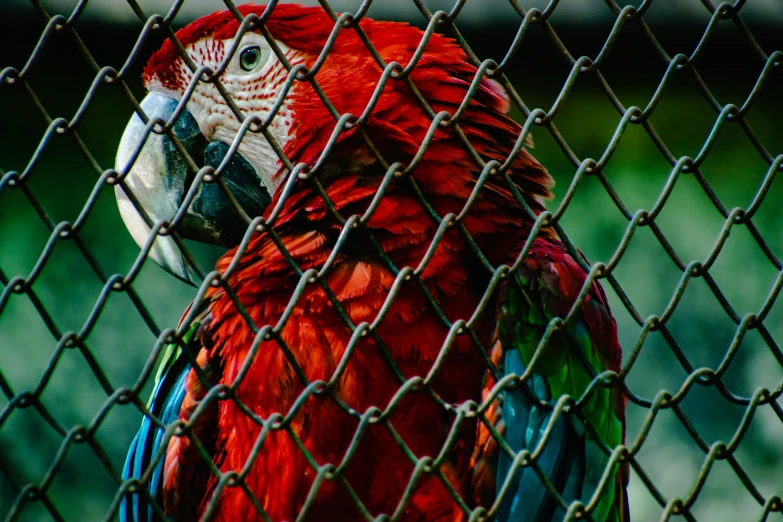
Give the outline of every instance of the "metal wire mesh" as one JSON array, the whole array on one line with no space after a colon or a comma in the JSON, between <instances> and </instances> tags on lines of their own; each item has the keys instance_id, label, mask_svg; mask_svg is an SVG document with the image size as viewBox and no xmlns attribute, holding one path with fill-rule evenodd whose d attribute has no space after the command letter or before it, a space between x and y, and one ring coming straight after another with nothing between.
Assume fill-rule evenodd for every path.
<instances>
[{"instance_id":1,"label":"metal wire mesh","mask_svg":"<svg viewBox=\"0 0 783 522\"><path fill-rule=\"evenodd\" d=\"M565 318L552 320L535 357L542 355L548 337L570 322L593 281L604 279L642 330L634 346L625 346L626 362L620 374L609 371L596 375L584 397L564 397L549 406L558 415L580 415L580 405L596 386L619 387L631 403L650 411L638 437L617 448L604 447L613 462L626 462L662 508L662 521L678 516L695 521L691 510L715 462L724 459L759 505L760 521L783 509L779 496L763 496L734 456L758 407L770 408L783 422L783 411L777 401L783 391L783 383L773 390L760 387L748 397L733 393L723 380L747 332L758 331L779 365L783 366L783 355L764 322L783 287L783 264L752 221L783 164L783 155L769 150L755 134L746 117L783 57L780 49L768 54L756 41L740 16L744 2L714 4L701 0L711 18L692 54L669 56L644 20L653 0L623 7L611 0L605 2L617 19L600 52L593 58L572 56L549 21L560 2L552 0L545 9L524 9L514 0L509 1L519 16L519 30L503 61L479 60L457 29L458 16L467 0L457 1L450 12L428 10L421 0L413 0L428 24L416 55L409 64L385 63L362 29L361 20L372 2L367 0L356 13L338 14L323 0L321 5L334 21L334 29L313 70L290 64L278 49L276 53L289 71L285 92L296 82L309 82L337 123L332 137L363 124L372 112L373 100L362 115L340 114L319 87L314 76L340 31L356 31L384 73L375 93L380 93L387 82L405 81L433 122L419 152L424 153L438 127L451 126L482 173L473 193L477 194L487 176L504 177L520 205L535 221L530 240L516 262L522 263L541 229L553 228L589 275L579 299ZM32 504L41 503L54 521L64 519L48 493L68 453L77 445L88 445L117 484L117 492L106 514L107 521L115 517L122 496L138 489L139 481L122 481L118 462L112 462L95 435L108 413L117 406L131 404L160 424L146 409L144 391L166 344L180 343L195 315L195 307L178 329L160 328L133 286L157 234L173 236L184 253L189 249L177 236L178 217L169 223L146 220L154 231L127 274L107 274L80 233L102 190L124 183L126 173L98 164L77 130L98 89L105 84L117 87L146 124L147 133L167 134L173 141L172 122L148 121L131 91L128 70L141 59L143 45L155 34L165 33L194 72L193 87L198 81L213 82L242 125L235 144L248 132L262 133L273 144L274 139L267 129L276 111L265 121L244 117L221 85L218 72L195 67L171 30L182 1L177 1L166 16L149 15L133 0L127 2L145 26L123 68L100 67L74 27L89 2L82 0L68 17L50 16L38 2L32 1L47 24L35 49L21 71L8 66L0 72L0 89L23 88L46 122L48 129L24 171L0 173L0 199L5 192L20 191L35 209L51 236L30 274L12 277L0 269L0 316L10 300L28 298L56 340L56 348L36 387L30 391L15 391L0 369L0 389L8 400L0 413L0 429L16 411L32 408L63 440L46 475L30 483L21 483L6 520L18 520ZM460 121L483 76L500 82L525 120L515 155L532 129L539 127L549 132L576 171L558 208L535 216L506 173L510 162L484 161L460 130ZM297 439L290 426L299 406L312 396L329 396L360 423L354 439L358 440L370 425L379 424L396 433L388 417L408 394L424 392L456 415L453 434L462 422L488 422L485 413L502 389L527 381L529 375L504 377L485 400L450 405L429 386L440 365L436 363L428 375L405 379L388 351L385 358L399 379L400 389L390 404L362 412L351 410L331 391L341 376L339 371L327 381L308 381L302 368L294 368L305 387L294 408L263 419L244 409L266 432L284 430ZM142 373L132 387L113 387L88 345L89 336L112 293L125 293L157 340ZM27 184L40 158L55 135L68 135L99 178L75 221L55 223ZM666 326L691 280L703 279L737 330L717 369L699 368L692 364ZM34 287L58 243L73 242L104 286L82 328L77 332L62 332ZM660 315L641 316L613 274L637 230L648 226L683 275L667 307ZM686 495L667 498L636 459L660 411L672 410L705 456L697 481ZM758 313L739 315L709 273L733 228L746 227L779 275ZM65 32L96 75L79 109L71 119L51 117L27 80L40 53L57 32ZM587 265L559 223L586 177L596 177L629 225L609 262ZM679 256L656 221L680 177L693 176L725 221L710 254L702 261L688 261ZM432 34L438 30L458 40L478 72L465 101L455 114L435 113L409 77ZM667 181L651 210L632 211L623 201L604 172L629 125L643 128L671 168ZM723 127L736 124L769 167L753 201L745 208L727 208L700 170ZM697 71L696 63L720 24L735 24L764 66L750 94L740 105L720 104ZM649 121L675 75L689 75L716 115L711 133L695 157L673 155ZM621 118L610 142L598 160L576 155L553 122L580 76L592 75ZM646 108L623 106L601 72L625 24L636 24L667 68ZM527 106L505 74L531 26L541 26L572 69L554 104L547 110ZM64 352L77 349L108 396L87 426L67 426L39 400ZM663 390L650 400L637 395L624 383L650 332L660 332L689 376L674 394ZM709 444L694 427L680 404L696 385L715 388L726 401L745 407L745 413L729 442ZM332 268L330 261L319 269L300 270L274 232L279 207L267 218L250 218L234 203L249 225L237 256L243 252L253 231L270 233L301 280L291 300L295 303L310 285L321 285L338 311L342 308L323 279ZM454 439L450 437L440 454L417 459L400 436L395 437L415 467L411 484L424 475L437 475L470 520L492 517L496 509L488 506L473 507L450 486L440 467ZM461 213L438 216L423 196L421 201L439 225L429 252L430 256L447 229L457 226L493 277L486 295L490 296L499 280L516 267L491 266L462 224L472 204L467 200ZM451 332L442 349L444 354L457 336L469 335L480 345L472 326L490 300L485 298L470 320L451 322L430 296L429 305ZM328 201L315 169L292 163L277 145L278 156L289 172L280 206L296 180L308 180ZM317 463L300 441L298 446L315 470L314 492L326 481L342 481L350 450L343 462ZM332 217L344 226L333 251L338 252L350 241L352 231L363 227L376 209L372 205L364 215L342 216L327 200ZM429 292L419 278L430 259L426 256L417 267L387 266L396 277L387 305L404 284L416 284L427 296ZM373 323L354 324L340 312L352 334L345 356L349 358L362 336L374 336L379 346L384 346L376 330L389 307L385 307ZM365 138L387 171L377 199L392 179L405 178L413 185L418 156L408 165L385 162L366 134ZM287 351L279 335L288 316L275 325L256 325L244 314L256 338L245 364L250 364L261 342L273 338ZM228 283L229 275L197 269L203 281L194 301L200 303L209 287L223 286L240 310L244 309ZM238 35L258 29L275 45L263 22L277 3L272 2L264 15L243 17L230 0L223 1L241 23ZM218 183L228 192L218 170L199 167L196 178L180 209L186 209L200 183ZM217 491L238 486L253 495L244 482L245 472L222 473L214 464L210 470L218 476ZM566 504L550 484L546 486L568 511L567 519L589 518L596 502ZM213 386L204 401L236 401L236 384ZM546 437L533 453L523 452L515 456L515 467L535 467ZM192 437L191 422L167 426L166 437ZM405 494L389 518L398 519L410 497ZM373 519L356 495L359 512ZM0 457L6 476L16 475ZM305 516L309 505L306 500L300 515ZM207 520L216 505L207 506Z\"/></svg>"}]
</instances>

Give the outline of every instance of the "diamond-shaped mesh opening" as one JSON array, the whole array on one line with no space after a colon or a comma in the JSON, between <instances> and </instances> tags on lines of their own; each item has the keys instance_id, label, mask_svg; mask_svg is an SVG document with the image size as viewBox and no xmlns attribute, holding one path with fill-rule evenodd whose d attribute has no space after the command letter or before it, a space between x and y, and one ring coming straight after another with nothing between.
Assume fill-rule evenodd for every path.
<instances>
[{"instance_id":1,"label":"diamond-shaped mesh opening","mask_svg":"<svg viewBox=\"0 0 783 522\"><path fill-rule=\"evenodd\" d=\"M503 16L481 18L478 2L462 1L437 12L427 1L411 0L424 51L435 32L455 38L481 77L499 81L511 101L510 114L537 143L532 151L558 182L547 212L535 213L507 172L514 155L488 162L462 130L475 87L454 112L436 112L410 77L420 63L386 64L362 27L367 8L388 9L382 0L352 6L339 15L326 0L319 3L334 23L333 36L355 31L384 74L374 89L405 82L431 124L406 163L385 159L382 140L363 131L373 113L341 115L309 70L281 59L289 73L288 86L308 83L334 120L332 138L311 165L297 164L278 147L279 160L288 173L273 211L262 217L244 215L247 231L231 265L209 271L215 250L180 240L178 225L146 219L154 232L141 252L130 243L112 200L128 173L111 168L122 129L143 94L137 72L166 38L185 56L172 30L189 23L181 2L161 15L132 0L116 3L136 24L116 34L99 26L97 3L84 1L60 11L36 2L6 18L24 20L8 63L0 63L0 103L6 114L0 172L0 508L8 520L116 520L123 501L141 496L160 515L161 501L144 493L147 481L123 477L122 460L142 416L165 429L164 440L193 445L201 456L189 465L214 478L200 514L210 520L221 511L220 499L246 494L255 517L270 520L270 494L254 481L273 447L286 447L290 467L308 485L290 516L305 520L324 492L338 487L358 518L404 520L415 512L417 495L431 487L447 492L452 510L467 520L494 519L507 492L500 478L491 499L478 500L455 473L472 471L450 460L481 427L513 461L511 477L530 467L541 472L540 455L553 436L548 430L536 448L514 454L497 423L497 401L513 390L528 390L547 357L547 345L572 326L595 280L607 290L624 352L620 372L596 370L585 394L539 399L554 421L584 422L584 405L603 388L618 390L628 399L626 444L601 448L610 458L604 477L611 483L616 464L629 463L630 516L638 520L767 520L781 511L779 481L783 352L779 349L781 271L777 172L783 169L780 133L783 52L769 24L781 15L740 1L715 5L707 0L671 12L662 0L624 6L608 0L578 20L556 1L536 7L513 0L486 4ZM589 276L573 302L549 323L525 374L507 374L481 318L496 313L497 293L533 254L534 238L557 236ZM190 325L205 320L199 305L217 291L240 313L249 351L233 375L217 384L205 367L199 405L188 419L165 426L145 405L167 345L179 345L192 364ZM529 239L506 265L492 262L468 228L478 199L491 183L508 188L532 227ZM402 185L431 218L433 233L418 258L405 264L394 263L370 223L387 194ZM475 163L476 182L460 207L442 215L428 198L416 167L443 132ZM330 172L323 166L341 135L358 129L383 181L360 212L329 197ZM274 322L255 324L245 288L232 286L259 236L265 237L287 272L286 302ZM277 220L296 190L310 190L335 233L328 258L306 267ZM359 244L383 263L388 286L369 320L356 322L350 304L328 281ZM417 295L438 332L436 359L413 368L395 355L383 326L393 321L394 302ZM467 270L483 276L485 285L470 314L454 318L455 305L442 302L427 273L438 249L455 240L465 248ZM337 329L320 333L319 341L344 347L327 372L318 371L284 333L295 309L315 293ZM253 441L240 466L229 470L213 460L200 423L216 407L232 409ZM389 491L391 509L379 513L366 486L350 475L356 460L371 458L380 439L398 449L399 491ZM253 385L251 366L273 352L297 393L284 409L263 416L243 391ZM396 390L361 411L340 393L341 381L368 357L393 379ZM176 282L146 260L154 233L174 237L203 281L197 292ZM426 449L399 420L404 410L423 398L446 429L436 448ZM464 394L444 385L444 368L461 353L477 354L487 375L481 386ZM316 410L340 420L342 444L328 451L302 429ZM569 520L594 518L601 490L584 504L563 498L542 473L542 480ZM241 22L238 36L255 29L270 37L264 23L274 10L244 18L230 0L215 1L210 10L229 8ZM253 132L270 136L267 122L245 118L229 98L222 100L244 123L235 144ZM213 182L230 193L220 171L205 167L195 176L193 189ZM211 81L224 95L221 79L200 68L191 85ZM172 136L169 121L148 131ZM178 327L177 318L192 298L195 302ZM149 473L164 456L160 451L149 461ZM326 59L334 43L331 39L320 52Z\"/></svg>"}]
</instances>

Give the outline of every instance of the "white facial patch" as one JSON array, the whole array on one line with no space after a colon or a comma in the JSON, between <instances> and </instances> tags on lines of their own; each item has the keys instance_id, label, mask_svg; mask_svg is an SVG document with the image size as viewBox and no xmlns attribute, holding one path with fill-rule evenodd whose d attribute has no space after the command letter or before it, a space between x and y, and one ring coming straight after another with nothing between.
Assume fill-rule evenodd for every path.
<instances>
[{"instance_id":1,"label":"white facial patch","mask_svg":"<svg viewBox=\"0 0 783 522\"><path fill-rule=\"evenodd\" d=\"M262 35L251 32L245 34L220 79L222 84L244 116L257 116L262 122L268 117L283 89L288 72ZM230 145L234 142L241 125L214 84L200 82L187 104L187 108L196 120L202 132L208 140L219 140ZM249 131L243 136L238 151L255 169L262 183L272 195L283 179L274 175L279 170L281 163L272 146L262 134ZM187 51L197 67L206 65L216 71L233 45L234 39L220 40L206 38L188 46ZM290 101L286 98L267 129L280 148L284 148L288 141L292 139L293 115L290 109ZM257 64L248 71L242 67L248 64L248 60L242 61L243 51L257 47L259 52ZM277 41L279 48L294 66L304 60L297 52ZM181 63L181 74L188 84L191 80L192 74L185 64Z\"/></svg>"}]
</instances>

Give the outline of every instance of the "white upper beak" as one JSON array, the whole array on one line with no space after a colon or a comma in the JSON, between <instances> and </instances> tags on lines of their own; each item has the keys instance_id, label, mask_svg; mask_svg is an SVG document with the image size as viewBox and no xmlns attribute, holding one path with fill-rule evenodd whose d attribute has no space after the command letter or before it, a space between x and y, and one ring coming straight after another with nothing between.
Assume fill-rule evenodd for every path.
<instances>
[{"instance_id":1,"label":"white upper beak","mask_svg":"<svg viewBox=\"0 0 783 522\"><path fill-rule=\"evenodd\" d=\"M172 220L177 212L182 196L183 187L171 187L173 180L168 176L164 150L164 136L150 132L139 155L130 166L134 153L145 136L146 126L138 115L134 114L123 133L117 153L115 168L121 175L126 173L125 184L153 223ZM192 282L192 270L171 236L158 235L155 239L148 256L166 270L183 281ZM147 243L151 230L140 213L133 204L122 186L116 184L115 192L121 217L136 243L142 248ZM140 104L148 118L157 117L167 121L178 103L174 100L156 93L149 93Z\"/></svg>"}]
</instances>

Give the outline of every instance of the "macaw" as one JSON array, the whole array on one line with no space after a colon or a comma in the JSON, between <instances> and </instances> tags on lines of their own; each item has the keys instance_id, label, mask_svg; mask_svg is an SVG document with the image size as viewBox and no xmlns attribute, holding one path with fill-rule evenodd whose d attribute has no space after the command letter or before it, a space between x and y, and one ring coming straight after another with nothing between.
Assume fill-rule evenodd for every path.
<instances>
[{"instance_id":1,"label":"macaw","mask_svg":"<svg viewBox=\"0 0 783 522\"><path fill-rule=\"evenodd\" d=\"M341 28L324 61L316 63L336 24L321 8L278 4L264 22L277 50L257 28L237 37L240 24L229 11L207 15L175 33L195 67L220 71L222 85L241 113L265 119L276 109L267 133L246 132L235 151L229 151L242 125L213 82L192 82L194 71L167 40L150 59L142 75L148 93L140 105L149 118L176 119L172 132L199 167L222 165L222 179L248 217L275 215L270 228L253 232L237 256L237 247L248 227L218 184L202 182L176 228L181 237L231 247L215 265L233 290L210 286L180 344L167 349L147 408L164 426L181 420L190 430L172 435L146 416L127 456L123 477L137 480L139 488L126 492L119 511L122 521L169 520L363 520L385 514L404 521L458 521L482 505L499 521L540 522L564 519L564 504L593 502L590 515L595 522L628 521L627 465L610 459L609 451L624 443L624 398L619 389L595 385L580 404L581 416L569 411L554 415L552 405L566 394L578 400L598 373L620 369L621 357L615 322L598 281L586 285L587 274L550 227L541 227L519 267L493 283L493 267L512 266L525 246L546 199L551 197L552 177L524 147L512 158L506 176L488 173L473 194L483 173L456 133L463 132L483 161L506 162L523 130L508 115L509 99L498 82L478 75L455 40L433 33L408 78L434 111L454 114L470 94L458 125L434 125L405 79L388 78L367 117L333 136L337 123L310 81L291 81L279 51L292 66L317 67L316 83L340 114L364 114L384 71L353 28ZM151 134L134 114L120 142L116 163L128 187L115 189L122 218L138 245L146 243L150 230L135 204L153 221L172 219L195 179L178 146L165 134ZM410 63L424 34L408 24L361 19L360 26L384 63ZM161 235L153 243L148 256L182 280L192 275L172 236ZM577 309L565 327L551 331L534 364L534 357L552 319L566 317L577 302ZM472 402L489 404L484 422L458 408ZM276 325L286 316L278 333L257 340L250 326ZM503 377L529 370L528 379L492 392ZM405 381L431 374L425 384L397 395ZM415 468L411 459L438 458L437 470ZM522 450L536 453L535 467L513 462ZM447 214L459 215L470 198L470 208L458 224L440 225ZM308 383L332 380L332 386L304 396ZM263 15L265 5L243 5L239 13ZM374 328L352 342L351 324ZM472 334L449 327L459 320L471 320ZM367 216L349 229L338 216ZM290 164L313 168L309 175L291 175ZM412 172L388 177L397 161L401 172L416 158ZM209 391L217 384L234 388L222 398ZM270 425L279 415L288 418L284 430ZM275 151L278 145L291 161L288 169ZM303 282L300 275L311 268L321 272ZM382 419L370 419L373 407L386 411ZM323 476L329 464L339 467L339 474ZM561 497L552 496L539 473ZM403 266L417 269L398 278Z\"/></svg>"}]
</instances>

